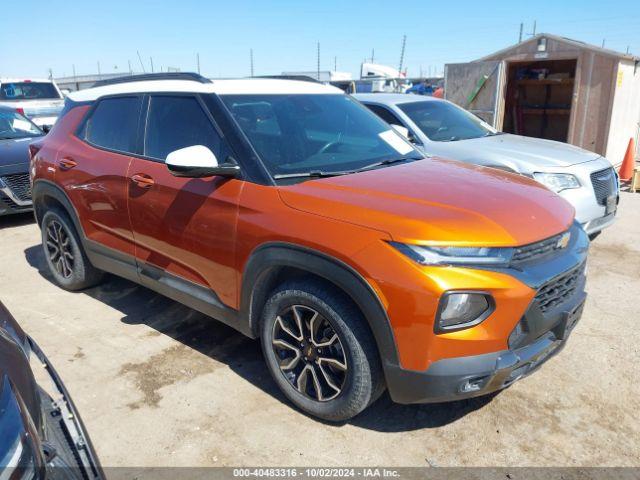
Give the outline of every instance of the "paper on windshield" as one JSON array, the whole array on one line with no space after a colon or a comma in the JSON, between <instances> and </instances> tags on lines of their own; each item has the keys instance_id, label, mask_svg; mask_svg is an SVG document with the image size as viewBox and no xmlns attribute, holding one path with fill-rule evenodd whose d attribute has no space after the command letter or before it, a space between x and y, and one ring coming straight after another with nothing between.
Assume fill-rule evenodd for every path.
<instances>
[{"instance_id":1,"label":"paper on windshield","mask_svg":"<svg viewBox=\"0 0 640 480\"><path fill-rule=\"evenodd\" d=\"M30 131L32 128L31 124L27 121L20 119L14 119L13 121L13 125L12 125L14 130Z\"/></svg>"},{"instance_id":2,"label":"paper on windshield","mask_svg":"<svg viewBox=\"0 0 640 480\"><path fill-rule=\"evenodd\" d=\"M388 130L378 134L381 139L383 140L395 150L402 155L405 155L412 151L413 151L413 147L400 137L397 133L392 130Z\"/></svg>"}]
</instances>

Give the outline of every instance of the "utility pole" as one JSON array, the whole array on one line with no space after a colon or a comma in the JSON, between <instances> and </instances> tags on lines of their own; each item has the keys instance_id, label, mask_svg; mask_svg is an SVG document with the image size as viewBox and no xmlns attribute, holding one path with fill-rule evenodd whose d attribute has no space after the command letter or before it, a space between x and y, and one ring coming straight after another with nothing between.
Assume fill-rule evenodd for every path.
<instances>
[{"instance_id":1,"label":"utility pole","mask_svg":"<svg viewBox=\"0 0 640 480\"><path fill-rule=\"evenodd\" d=\"M531 34L528 34L531 36L535 36L536 34L537 20L534 20L533 26L533 30Z\"/></svg>"},{"instance_id":2,"label":"utility pole","mask_svg":"<svg viewBox=\"0 0 640 480\"><path fill-rule=\"evenodd\" d=\"M626 54L629 54L630 48L630 46L627 46L626 50Z\"/></svg>"},{"instance_id":3,"label":"utility pole","mask_svg":"<svg viewBox=\"0 0 640 480\"><path fill-rule=\"evenodd\" d=\"M372 47L371 59L371 63L374 63L374 54L375 52L373 48Z\"/></svg>"},{"instance_id":4,"label":"utility pole","mask_svg":"<svg viewBox=\"0 0 640 480\"><path fill-rule=\"evenodd\" d=\"M253 53L253 49L250 49L250 76L253 77L254 77L254 62Z\"/></svg>"},{"instance_id":5,"label":"utility pole","mask_svg":"<svg viewBox=\"0 0 640 480\"><path fill-rule=\"evenodd\" d=\"M334 56L334 72L337 71L337 56Z\"/></svg>"},{"instance_id":6,"label":"utility pole","mask_svg":"<svg viewBox=\"0 0 640 480\"><path fill-rule=\"evenodd\" d=\"M52 69L50 68L48 69L49 77L48 76L49 80L53 80L53 76Z\"/></svg>"},{"instance_id":7,"label":"utility pole","mask_svg":"<svg viewBox=\"0 0 640 480\"><path fill-rule=\"evenodd\" d=\"M405 51L406 41L406 35L403 35L403 38L401 52L399 66L398 70L399 74L401 74L403 65Z\"/></svg>"},{"instance_id":8,"label":"utility pole","mask_svg":"<svg viewBox=\"0 0 640 480\"><path fill-rule=\"evenodd\" d=\"M129 59L128 62L129 74L132 75L132 71L131 62Z\"/></svg>"},{"instance_id":9,"label":"utility pole","mask_svg":"<svg viewBox=\"0 0 640 480\"><path fill-rule=\"evenodd\" d=\"M604 48L605 46L606 39L604 38L603 37L601 48Z\"/></svg>"},{"instance_id":10,"label":"utility pole","mask_svg":"<svg viewBox=\"0 0 640 480\"><path fill-rule=\"evenodd\" d=\"M100 63L98 60L97 64L98 74L99 79L101 78L101 74Z\"/></svg>"},{"instance_id":11,"label":"utility pole","mask_svg":"<svg viewBox=\"0 0 640 480\"><path fill-rule=\"evenodd\" d=\"M318 42L317 45L317 79L319 82L320 78L320 42Z\"/></svg>"},{"instance_id":12,"label":"utility pole","mask_svg":"<svg viewBox=\"0 0 640 480\"><path fill-rule=\"evenodd\" d=\"M142 70L143 73L146 73L146 71L142 60L140 54L138 50L136 52L139 59L139 60Z\"/></svg>"},{"instance_id":13,"label":"utility pole","mask_svg":"<svg viewBox=\"0 0 640 480\"><path fill-rule=\"evenodd\" d=\"M76 75L75 64L72 64L72 69L74 80L75 83L76 81Z\"/></svg>"},{"instance_id":14,"label":"utility pole","mask_svg":"<svg viewBox=\"0 0 640 480\"><path fill-rule=\"evenodd\" d=\"M200 64L199 53L196 54L197 66L197 73L200 74Z\"/></svg>"},{"instance_id":15,"label":"utility pole","mask_svg":"<svg viewBox=\"0 0 640 480\"><path fill-rule=\"evenodd\" d=\"M520 25L519 34L519 38L518 43L520 43L522 42L523 30L523 24L521 21Z\"/></svg>"},{"instance_id":16,"label":"utility pole","mask_svg":"<svg viewBox=\"0 0 640 480\"><path fill-rule=\"evenodd\" d=\"M154 73L154 66L152 57L150 55L151 74L152 73Z\"/></svg>"}]
</instances>

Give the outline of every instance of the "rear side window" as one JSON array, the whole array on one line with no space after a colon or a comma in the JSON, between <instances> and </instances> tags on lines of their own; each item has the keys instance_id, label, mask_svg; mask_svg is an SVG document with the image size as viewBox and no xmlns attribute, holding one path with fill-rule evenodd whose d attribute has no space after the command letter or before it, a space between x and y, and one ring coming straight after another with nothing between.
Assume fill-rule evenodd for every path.
<instances>
[{"instance_id":1,"label":"rear side window","mask_svg":"<svg viewBox=\"0 0 640 480\"><path fill-rule=\"evenodd\" d=\"M401 121L390 111L386 108L381 106L369 104L364 105L389 124L393 124L401 126L403 125Z\"/></svg>"},{"instance_id":2,"label":"rear side window","mask_svg":"<svg viewBox=\"0 0 640 480\"><path fill-rule=\"evenodd\" d=\"M222 141L213 125L203 110L196 98L185 96L151 96L149 105L144 150L145 156L164 161L169 153L179 149L196 145L202 145L208 147L222 163L225 159L222 151Z\"/></svg>"},{"instance_id":3,"label":"rear side window","mask_svg":"<svg viewBox=\"0 0 640 480\"><path fill-rule=\"evenodd\" d=\"M94 110L84 127L84 138L90 143L96 146L120 152L131 153L136 152L136 140L141 101L139 97L121 97L101 100Z\"/></svg>"}]
</instances>

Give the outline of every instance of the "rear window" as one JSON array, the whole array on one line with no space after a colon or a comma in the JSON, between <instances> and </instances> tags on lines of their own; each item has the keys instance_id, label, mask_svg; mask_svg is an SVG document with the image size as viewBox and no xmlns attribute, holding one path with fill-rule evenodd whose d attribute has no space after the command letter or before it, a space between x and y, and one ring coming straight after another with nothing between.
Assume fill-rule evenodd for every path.
<instances>
[{"instance_id":1,"label":"rear window","mask_svg":"<svg viewBox=\"0 0 640 480\"><path fill-rule=\"evenodd\" d=\"M0 86L0 99L5 100L25 100L48 99L59 99L61 98L57 90L52 83L42 82L15 82L11 83L2 83Z\"/></svg>"},{"instance_id":2,"label":"rear window","mask_svg":"<svg viewBox=\"0 0 640 480\"><path fill-rule=\"evenodd\" d=\"M136 140L141 101L139 97L121 97L101 100L93 111L84 128L84 138L93 145L120 152L129 153L134 153L136 149Z\"/></svg>"}]
</instances>

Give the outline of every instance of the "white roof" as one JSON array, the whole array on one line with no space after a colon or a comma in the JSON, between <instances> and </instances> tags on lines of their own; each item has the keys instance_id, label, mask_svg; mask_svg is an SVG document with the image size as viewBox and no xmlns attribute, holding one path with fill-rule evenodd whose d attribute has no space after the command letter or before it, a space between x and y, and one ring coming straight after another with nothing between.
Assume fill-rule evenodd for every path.
<instances>
[{"instance_id":1,"label":"white roof","mask_svg":"<svg viewBox=\"0 0 640 480\"><path fill-rule=\"evenodd\" d=\"M92 101L107 95L132 93L171 92L202 93L214 93L222 95L233 94L343 94L342 90L335 87L313 82L278 79L249 79L215 80L210 83L202 83L190 80L152 80L122 83L93 88L72 92L68 97L73 101L79 102Z\"/></svg>"}]
</instances>

